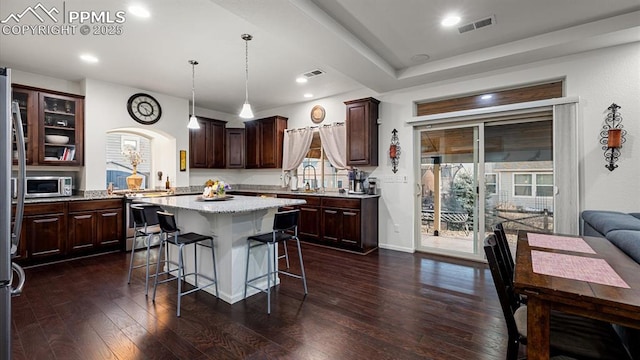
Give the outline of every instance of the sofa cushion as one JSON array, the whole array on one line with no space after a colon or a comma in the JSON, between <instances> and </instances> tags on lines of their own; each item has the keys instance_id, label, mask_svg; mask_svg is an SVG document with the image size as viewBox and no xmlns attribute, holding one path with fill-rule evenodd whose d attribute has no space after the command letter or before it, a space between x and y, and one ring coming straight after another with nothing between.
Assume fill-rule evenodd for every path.
<instances>
[{"instance_id":1,"label":"sofa cushion","mask_svg":"<svg viewBox=\"0 0 640 360\"><path fill-rule=\"evenodd\" d=\"M640 219L640 213L630 213L630 215L631 215L639 219Z\"/></svg>"},{"instance_id":2,"label":"sofa cushion","mask_svg":"<svg viewBox=\"0 0 640 360\"><path fill-rule=\"evenodd\" d=\"M610 231L617 230L635 230L640 231L640 219L626 213L611 211L606 211L588 210L582 212L582 216L583 220L596 230L606 236Z\"/></svg>"},{"instance_id":3,"label":"sofa cushion","mask_svg":"<svg viewBox=\"0 0 640 360\"><path fill-rule=\"evenodd\" d=\"M626 230L615 230L607 233L607 239L616 246L637 262L640 263L640 231Z\"/></svg>"}]
</instances>

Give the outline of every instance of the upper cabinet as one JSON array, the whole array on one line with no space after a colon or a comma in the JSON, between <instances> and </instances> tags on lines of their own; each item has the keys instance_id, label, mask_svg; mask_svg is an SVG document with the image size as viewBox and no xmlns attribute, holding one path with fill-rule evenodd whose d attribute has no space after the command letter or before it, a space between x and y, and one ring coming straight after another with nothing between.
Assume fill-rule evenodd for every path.
<instances>
[{"instance_id":1,"label":"upper cabinet","mask_svg":"<svg viewBox=\"0 0 640 360\"><path fill-rule=\"evenodd\" d=\"M245 167L245 129L239 128L228 128L226 131L226 168L233 169L241 169Z\"/></svg>"},{"instance_id":2,"label":"upper cabinet","mask_svg":"<svg viewBox=\"0 0 640 360\"><path fill-rule=\"evenodd\" d=\"M284 132L287 127L287 118L280 116L273 116L271 117L245 122L245 140L246 138L245 153L246 159L245 168L282 168L282 163Z\"/></svg>"},{"instance_id":3,"label":"upper cabinet","mask_svg":"<svg viewBox=\"0 0 640 360\"><path fill-rule=\"evenodd\" d=\"M55 165L78 166L83 165L84 127L84 98L80 96L58 93L14 84L12 91L13 99L18 101L26 139L27 165Z\"/></svg>"},{"instance_id":4,"label":"upper cabinet","mask_svg":"<svg viewBox=\"0 0 640 360\"><path fill-rule=\"evenodd\" d=\"M75 97L51 94L40 92L39 96L40 108L40 123L39 132L41 141L38 153L39 157L38 160L40 164L65 165L83 165L84 124L83 117L84 111L83 107L84 103L83 99Z\"/></svg>"},{"instance_id":5,"label":"upper cabinet","mask_svg":"<svg viewBox=\"0 0 640 360\"><path fill-rule=\"evenodd\" d=\"M347 149L347 164L354 166L378 166L378 126L377 124L379 100L372 98L364 98L345 102L346 108Z\"/></svg>"},{"instance_id":6,"label":"upper cabinet","mask_svg":"<svg viewBox=\"0 0 640 360\"><path fill-rule=\"evenodd\" d=\"M190 151L190 168L225 168L225 127L226 123L222 121L199 117L198 121L200 125L199 129L189 129Z\"/></svg>"},{"instance_id":7,"label":"upper cabinet","mask_svg":"<svg viewBox=\"0 0 640 360\"><path fill-rule=\"evenodd\" d=\"M38 93L32 90L19 88L14 86L12 92L13 100L18 102L19 106L25 140L26 160L27 165L31 165L37 157L37 152L38 148L36 145L38 141L38 123L37 119L38 115ZM12 138L12 150L13 162L16 163L17 159L17 148L16 139Z\"/></svg>"}]
</instances>

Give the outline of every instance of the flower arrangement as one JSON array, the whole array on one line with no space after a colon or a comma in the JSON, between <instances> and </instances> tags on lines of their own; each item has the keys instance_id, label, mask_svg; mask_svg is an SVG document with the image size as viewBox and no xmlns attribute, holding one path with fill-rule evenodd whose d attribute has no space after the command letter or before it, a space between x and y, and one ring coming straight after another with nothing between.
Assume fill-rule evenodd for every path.
<instances>
[{"instance_id":1,"label":"flower arrangement","mask_svg":"<svg viewBox=\"0 0 640 360\"><path fill-rule=\"evenodd\" d=\"M144 161L141 156L140 152L136 150L132 147L130 146L126 146L122 152L123 155L133 167L133 172L136 173L137 165L143 162Z\"/></svg>"},{"instance_id":2,"label":"flower arrangement","mask_svg":"<svg viewBox=\"0 0 640 360\"><path fill-rule=\"evenodd\" d=\"M225 196L226 191L231 190L231 186L219 180L212 180L210 179L205 182L205 187L202 196L206 198L221 197Z\"/></svg>"}]
</instances>

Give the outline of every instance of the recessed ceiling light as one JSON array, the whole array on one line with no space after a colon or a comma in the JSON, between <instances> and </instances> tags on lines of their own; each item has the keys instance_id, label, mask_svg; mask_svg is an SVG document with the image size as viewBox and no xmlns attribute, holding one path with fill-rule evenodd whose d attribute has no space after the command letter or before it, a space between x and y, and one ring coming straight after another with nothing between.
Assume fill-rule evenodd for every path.
<instances>
[{"instance_id":1,"label":"recessed ceiling light","mask_svg":"<svg viewBox=\"0 0 640 360\"><path fill-rule=\"evenodd\" d=\"M149 18L151 14L150 13L145 7L138 5L131 5L133 6L129 6L128 11L132 14L139 17L144 18Z\"/></svg>"},{"instance_id":2,"label":"recessed ceiling light","mask_svg":"<svg viewBox=\"0 0 640 360\"><path fill-rule=\"evenodd\" d=\"M313 94L309 93L306 93L303 95L305 98L309 98L313 97Z\"/></svg>"},{"instance_id":3,"label":"recessed ceiling light","mask_svg":"<svg viewBox=\"0 0 640 360\"><path fill-rule=\"evenodd\" d=\"M487 100L492 98L494 96L491 94L484 94L486 95L482 95L481 98L483 100Z\"/></svg>"},{"instance_id":4,"label":"recessed ceiling light","mask_svg":"<svg viewBox=\"0 0 640 360\"><path fill-rule=\"evenodd\" d=\"M441 25L444 26L448 27L453 26L459 23L461 19L459 16L455 15L451 15L446 17L442 20Z\"/></svg>"},{"instance_id":5,"label":"recessed ceiling light","mask_svg":"<svg viewBox=\"0 0 640 360\"><path fill-rule=\"evenodd\" d=\"M81 54L80 57L80 59L88 63L96 63L100 60L98 58L93 55L89 54Z\"/></svg>"},{"instance_id":6,"label":"recessed ceiling light","mask_svg":"<svg viewBox=\"0 0 640 360\"><path fill-rule=\"evenodd\" d=\"M296 82L299 83L307 83L308 80L304 77L298 77L297 79L296 77Z\"/></svg>"}]
</instances>

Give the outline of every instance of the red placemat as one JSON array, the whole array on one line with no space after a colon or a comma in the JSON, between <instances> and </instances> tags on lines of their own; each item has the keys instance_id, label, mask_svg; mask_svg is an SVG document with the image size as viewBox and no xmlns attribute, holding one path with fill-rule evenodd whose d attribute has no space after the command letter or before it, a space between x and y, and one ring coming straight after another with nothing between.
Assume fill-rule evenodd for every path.
<instances>
[{"instance_id":1,"label":"red placemat","mask_svg":"<svg viewBox=\"0 0 640 360\"><path fill-rule=\"evenodd\" d=\"M625 288L631 288L615 271L605 260L571 255L552 253L542 251L532 250L531 253L533 272L541 274L571 279Z\"/></svg>"},{"instance_id":2,"label":"red placemat","mask_svg":"<svg viewBox=\"0 0 640 360\"><path fill-rule=\"evenodd\" d=\"M535 233L527 233L528 242L530 246L569 251L580 252L594 254L596 253L582 238L552 235Z\"/></svg>"}]
</instances>

